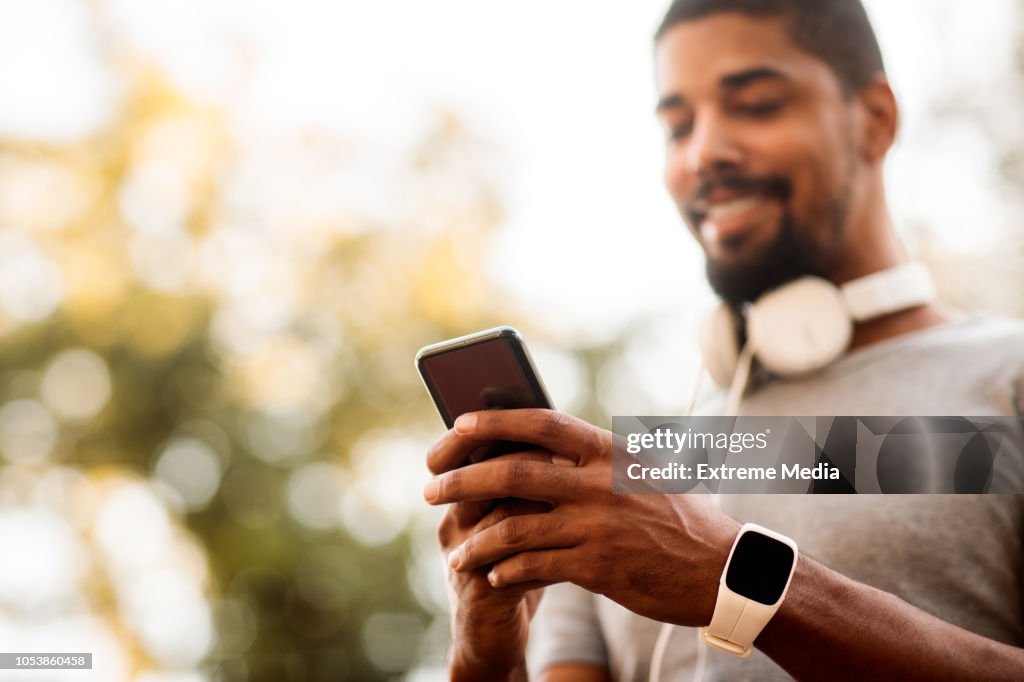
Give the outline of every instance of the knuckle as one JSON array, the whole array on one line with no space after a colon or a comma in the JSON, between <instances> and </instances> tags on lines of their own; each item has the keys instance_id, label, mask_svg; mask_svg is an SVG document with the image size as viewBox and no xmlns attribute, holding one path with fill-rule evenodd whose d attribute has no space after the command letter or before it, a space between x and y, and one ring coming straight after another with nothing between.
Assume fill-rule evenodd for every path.
<instances>
[{"instance_id":1,"label":"knuckle","mask_svg":"<svg viewBox=\"0 0 1024 682\"><path fill-rule=\"evenodd\" d=\"M475 536L470 536L462 545L462 554L463 562L471 562L476 559L477 550Z\"/></svg>"},{"instance_id":2,"label":"knuckle","mask_svg":"<svg viewBox=\"0 0 1024 682\"><path fill-rule=\"evenodd\" d=\"M546 535L555 533L562 529L563 525L563 521L558 517L554 515L545 515L538 523L537 533L540 535Z\"/></svg>"},{"instance_id":3,"label":"knuckle","mask_svg":"<svg viewBox=\"0 0 1024 682\"><path fill-rule=\"evenodd\" d=\"M600 430L591 434L591 448L594 453L598 454L605 459L611 459L613 444L613 434L608 431Z\"/></svg>"},{"instance_id":4,"label":"knuckle","mask_svg":"<svg viewBox=\"0 0 1024 682\"><path fill-rule=\"evenodd\" d=\"M534 552L525 552L519 555L519 563L522 573L528 575L537 570L540 566L540 562L538 554Z\"/></svg>"},{"instance_id":5,"label":"knuckle","mask_svg":"<svg viewBox=\"0 0 1024 682\"><path fill-rule=\"evenodd\" d=\"M455 528L457 524L452 509L447 509L437 527L437 537L439 545L443 548L448 546L452 540L455 532Z\"/></svg>"},{"instance_id":6,"label":"knuckle","mask_svg":"<svg viewBox=\"0 0 1024 682\"><path fill-rule=\"evenodd\" d=\"M550 576L561 576L560 566L562 561L558 557L557 553L553 554L549 554L546 560L547 574Z\"/></svg>"},{"instance_id":7,"label":"knuckle","mask_svg":"<svg viewBox=\"0 0 1024 682\"><path fill-rule=\"evenodd\" d=\"M500 540L505 546L518 546L522 537L522 523L514 517L510 517L502 522L498 527L498 532Z\"/></svg>"},{"instance_id":8,"label":"knuckle","mask_svg":"<svg viewBox=\"0 0 1024 682\"><path fill-rule=\"evenodd\" d=\"M508 463L504 470L504 483L509 484L516 484L527 480L529 476L529 469L526 462L522 460L513 460Z\"/></svg>"},{"instance_id":9,"label":"knuckle","mask_svg":"<svg viewBox=\"0 0 1024 682\"><path fill-rule=\"evenodd\" d=\"M554 436L559 434L566 424L566 414L553 410L547 412L541 422L540 428L544 436Z\"/></svg>"},{"instance_id":10,"label":"knuckle","mask_svg":"<svg viewBox=\"0 0 1024 682\"><path fill-rule=\"evenodd\" d=\"M506 505L500 505L495 508L491 514L492 518L492 525L496 525L511 517L512 513Z\"/></svg>"},{"instance_id":11,"label":"knuckle","mask_svg":"<svg viewBox=\"0 0 1024 682\"><path fill-rule=\"evenodd\" d=\"M463 475L461 471L456 470L438 479L439 483L439 495L442 500L447 498L458 497L461 493L463 485Z\"/></svg>"}]
</instances>

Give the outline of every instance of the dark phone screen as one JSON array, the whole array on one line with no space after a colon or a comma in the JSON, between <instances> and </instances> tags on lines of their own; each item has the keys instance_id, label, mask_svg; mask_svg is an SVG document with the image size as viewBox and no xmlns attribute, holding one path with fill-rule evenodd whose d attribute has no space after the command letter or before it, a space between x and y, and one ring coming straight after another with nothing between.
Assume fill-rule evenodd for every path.
<instances>
[{"instance_id":1,"label":"dark phone screen","mask_svg":"<svg viewBox=\"0 0 1024 682\"><path fill-rule=\"evenodd\" d=\"M462 413L486 409L543 408L549 407L543 396L528 380L522 363L512 341L504 338L496 338L426 357L421 362L421 368L448 426Z\"/></svg>"}]
</instances>

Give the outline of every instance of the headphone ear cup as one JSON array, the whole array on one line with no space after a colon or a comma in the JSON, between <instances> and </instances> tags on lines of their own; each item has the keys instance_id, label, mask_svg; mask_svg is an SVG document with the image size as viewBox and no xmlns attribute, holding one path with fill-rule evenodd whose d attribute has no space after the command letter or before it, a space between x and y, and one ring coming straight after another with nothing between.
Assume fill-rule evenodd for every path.
<instances>
[{"instance_id":1,"label":"headphone ear cup","mask_svg":"<svg viewBox=\"0 0 1024 682\"><path fill-rule=\"evenodd\" d=\"M749 340L761 365L778 377L793 377L825 367L844 353L851 341L853 324L839 288L826 280L815 277L803 277L764 295L748 309L746 316Z\"/></svg>"},{"instance_id":2,"label":"headphone ear cup","mask_svg":"<svg viewBox=\"0 0 1024 682\"><path fill-rule=\"evenodd\" d=\"M734 312L726 305L721 304L704 316L698 330L698 340L705 368L718 386L722 388L729 388L738 365L740 350L737 336L738 320Z\"/></svg>"}]
</instances>

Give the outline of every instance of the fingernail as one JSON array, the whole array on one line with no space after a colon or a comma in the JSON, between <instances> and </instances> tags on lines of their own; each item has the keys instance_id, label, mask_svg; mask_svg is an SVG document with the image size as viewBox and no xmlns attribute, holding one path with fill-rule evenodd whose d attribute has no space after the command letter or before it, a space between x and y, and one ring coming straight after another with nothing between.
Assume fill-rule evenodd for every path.
<instances>
[{"instance_id":1,"label":"fingernail","mask_svg":"<svg viewBox=\"0 0 1024 682\"><path fill-rule=\"evenodd\" d=\"M559 455L553 455L551 459L553 464L561 466L574 467L577 465L576 461L568 457Z\"/></svg>"},{"instance_id":2,"label":"fingernail","mask_svg":"<svg viewBox=\"0 0 1024 682\"><path fill-rule=\"evenodd\" d=\"M456 419L454 426L456 432L464 434L470 432L475 428L477 421L477 415L470 413L462 415Z\"/></svg>"},{"instance_id":3,"label":"fingernail","mask_svg":"<svg viewBox=\"0 0 1024 682\"><path fill-rule=\"evenodd\" d=\"M457 570L462 561L462 551L461 546L457 548L450 553L448 562L450 569Z\"/></svg>"},{"instance_id":4,"label":"fingernail","mask_svg":"<svg viewBox=\"0 0 1024 682\"><path fill-rule=\"evenodd\" d=\"M499 587L499 580L497 575L494 569L492 569L487 576L489 583L494 587Z\"/></svg>"},{"instance_id":5,"label":"fingernail","mask_svg":"<svg viewBox=\"0 0 1024 682\"><path fill-rule=\"evenodd\" d=\"M437 478L433 478L425 485L423 493L425 499L429 502L434 502L438 496L440 484Z\"/></svg>"}]
</instances>

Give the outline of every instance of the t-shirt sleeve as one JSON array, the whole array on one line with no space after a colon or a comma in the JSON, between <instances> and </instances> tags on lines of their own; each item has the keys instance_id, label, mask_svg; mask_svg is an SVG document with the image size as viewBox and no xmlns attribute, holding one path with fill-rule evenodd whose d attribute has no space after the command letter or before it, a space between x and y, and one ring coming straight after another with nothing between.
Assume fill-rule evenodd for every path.
<instances>
[{"instance_id":1,"label":"t-shirt sleeve","mask_svg":"<svg viewBox=\"0 0 1024 682\"><path fill-rule=\"evenodd\" d=\"M528 664L532 678L553 665L561 663L586 663L608 667L607 651L596 612L594 595L571 583L561 583L547 587L538 609L531 623L528 653Z\"/></svg>"}]
</instances>

